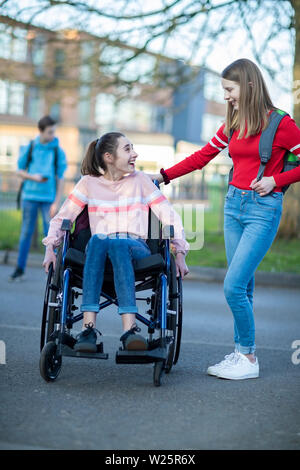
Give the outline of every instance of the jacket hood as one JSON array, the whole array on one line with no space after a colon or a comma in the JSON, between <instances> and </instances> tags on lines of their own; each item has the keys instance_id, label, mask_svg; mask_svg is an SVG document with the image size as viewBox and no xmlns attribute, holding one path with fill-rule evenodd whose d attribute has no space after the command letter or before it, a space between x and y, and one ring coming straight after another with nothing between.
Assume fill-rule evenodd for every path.
<instances>
[{"instance_id":1,"label":"jacket hood","mask_svg":"<svg viewBox=\"0 0 300 470\"><path fill-rule=\"evenodd\" d=\"M37 145L40 145L44 147L51 148L53 148L59 146L59 139L56 137L54 137L54 139L52 141L45 143L42 144L40 141L40 136L38 136L34 139L34 143Z\"/></svg>"}]
</instances>

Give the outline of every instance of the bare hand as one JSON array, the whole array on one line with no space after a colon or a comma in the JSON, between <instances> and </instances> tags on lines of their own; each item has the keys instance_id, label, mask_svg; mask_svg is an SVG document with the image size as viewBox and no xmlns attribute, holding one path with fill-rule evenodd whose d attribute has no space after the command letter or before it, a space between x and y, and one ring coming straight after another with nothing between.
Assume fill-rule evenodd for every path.
<instances>
[{"instance_id":1,"label":"bare hand","mask_svg":"<svg viewBox=\"0 0 300 470\"><path fill-rule=\"evenodd\" d=\"M270 193L276 185L274 178L272 176L270 177L263 177L258 183L256 178L251 182L250 187L257 192L260 196L264 196Z\"/></svg>"},{"instance_id":2,"label":"bare hand","mask_svg":"<svg viewBox=\"0 0 300 470\"><path fill-rule=\"evenodd\" d=\"M33 181L40 182L42 183L47 181L47 178L44 178L46 177L40 174L34 174L30 176Z\"/></svg>"},{"instance_id":3,"label":"bare hand","mask_svg":"<svg viewBox=\"0 0 300 470\"><path fill-rule=\"evenodd\" d=\"M179 277L179 274L183 279L185 275L189 273L188 267L187 266L185 262L185 258L184 254L180 253L178 253L175 258L176 272L176 276Z\"/></svg>"},{"instance_id":4,"label":"bare hand","mask_svg":"<svg viewBox=\"0 0 300 470\"><path fill-rule=\"evenodd\" d=\"M46 273L48 273L50 265L53 261L53 270L55 269L56 261L56 255L54 252L53 248L46 248L45 256L43 262L43 266L45 270Z\"/></svg>"},{"instance_id":5,"label":"bare hand","mask_svg":"<svg viewBox=\"0 0 300 470\"><path fill-rule=\"evenodd\" d=\"M55 216L58 211L58 204L55 202L54 201L50 207L50 208L49 212L51 220L54 216Z\"/></svg>"}]
</instances>

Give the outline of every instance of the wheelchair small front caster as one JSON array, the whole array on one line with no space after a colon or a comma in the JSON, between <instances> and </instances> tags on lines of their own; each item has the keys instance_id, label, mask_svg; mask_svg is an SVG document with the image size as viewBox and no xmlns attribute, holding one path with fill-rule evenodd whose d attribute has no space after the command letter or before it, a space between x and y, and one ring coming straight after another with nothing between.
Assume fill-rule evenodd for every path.
<instances>
[{"instance_id":1,"label":"wheelchair small front caster","mask_svg":"<svg viewBox=\"0 0 300 470\"><path fill-rule=\"evenodd\" d=\"M165 361L158 361L154 363L153 374L153 382L155 386L160 386L161 384L161 379L165 364Z\"/></svg>"},{"instance_id":2,"label":"wheelchair small front caster","mask_svg":"<svg viewBox=\"0 0 300 470\"><path fill-rule=\"evenodd\" d=\"M62 357L57 354L57 346L54 341L50 341L46 343L41 352L40 360L39 365L40 369L40 373L43 379L47 382L53 381L56 379L60 372L62 364Z\"/></svg>"}]
</instances>

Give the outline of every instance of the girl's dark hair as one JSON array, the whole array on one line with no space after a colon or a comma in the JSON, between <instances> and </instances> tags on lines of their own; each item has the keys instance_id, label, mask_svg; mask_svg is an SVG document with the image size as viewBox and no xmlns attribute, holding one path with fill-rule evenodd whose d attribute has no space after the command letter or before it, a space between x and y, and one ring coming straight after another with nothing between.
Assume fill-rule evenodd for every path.
<instances>
[{"instance_id":1,"label":"girl's dark hair","mask_svg":"<svg viewBox=\"0 0 300 470\"><path fill-rule=\"evenodd\" d=\"M102 174L99 170L99 167L106 172L106 166L103 157L103 155L107 152L115 156L118 145L118 141L120 137L125 137L122 133L118 132L110 132L105 134L99 139L92 141L89 145L85 156L82 162L81 167L81 174L83 175L102 176Z\"/></svg>"}]
</instances>

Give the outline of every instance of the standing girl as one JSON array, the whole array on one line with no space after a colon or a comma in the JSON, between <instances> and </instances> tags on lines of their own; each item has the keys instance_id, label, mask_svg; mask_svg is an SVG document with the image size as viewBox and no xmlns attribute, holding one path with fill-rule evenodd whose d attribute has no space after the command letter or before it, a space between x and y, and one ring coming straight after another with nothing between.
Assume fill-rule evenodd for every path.
<instances>
[{"instance_id":1,"label":"standing girl","mask_svg":"<svg viewBox=\"0 0 300 470\"><path fill-rule=\"evenodd\" d=\"M219 128L214 136L203 148L167 170L161 169L159 175L149 175L167 184L173 179L202 168L220 152L228 146L228 135L233 131L228 148L234 164L234 174L225 198L224 213L224 237L228 268L224 283L224 293L234 318L234 334L235 350L219 363L207 369L208 374L227 379L240 379L259 377L259 366L255 351L255 329L253 308L254 273L271 246L277 232L281 218L283 197L282 186L300 181L300 167L282 173L284 153L288 150L300 157L300 130L290 116L286 115L281 121L274 138L271 157L265 168L264 177L258 182L256 178L260 166L259 143L261 132L267 127L270 114L276 110L271 100L261 72L253 62L247 59L239 59L225 68L221 76L221 80L227 107L225 123Z\"/></svg>"}]
</instances>

